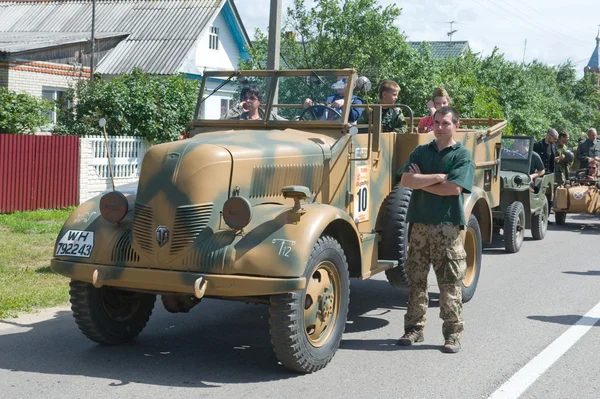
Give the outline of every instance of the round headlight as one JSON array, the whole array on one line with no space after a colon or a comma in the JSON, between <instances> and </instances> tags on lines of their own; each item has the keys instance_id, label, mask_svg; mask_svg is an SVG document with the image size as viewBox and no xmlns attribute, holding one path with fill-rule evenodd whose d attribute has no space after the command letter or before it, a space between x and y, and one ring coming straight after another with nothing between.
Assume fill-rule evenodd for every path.
<instances>
[{"instance_id":1,"label":"round headlight","mask_svg":"<svg viewBox=\"0 0 600 399\"><path fill-rule=\"evenodd\" d=\"M228 199L223 206L223 218L225 223L231 228L235 230L240 230L249 224L251 220L251 204L246 198L235 196Z\"/></svg>"},{"instance_id":2,"label":"round headlight","mask_svg":"<svg viewBox=\"0 0 600 399\"><path fill-rule=\"evenodd\" d=\"M123 193L117 191L113 191L106 194L100 199L100 213L108 222L113 223L118 223L124 218L128 211L128 203L127 199Z\"/></svg>"}]
</instances>

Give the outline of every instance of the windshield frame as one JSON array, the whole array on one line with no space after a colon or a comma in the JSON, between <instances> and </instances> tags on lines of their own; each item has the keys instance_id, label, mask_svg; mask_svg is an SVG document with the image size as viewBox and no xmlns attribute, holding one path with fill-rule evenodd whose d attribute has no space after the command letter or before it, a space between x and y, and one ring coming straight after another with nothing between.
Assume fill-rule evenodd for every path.
<instances>
[{"instance_id":1,"label":"windshield frame","mask_svg":"<svg viewBox=\"0 0 600 399\"><path fill-rule=\"evenodd\" d=\"M528 150L527 167L527 171L507 169L502 169L502 157L501 159L500 170L506 172L512 172L525 173L529 176L529 171L531 167L532 156L533 152L534 138L533 136L519 135L502 135L501 139L522 140L527 140L529 143ZM517 159L509 159L513 161Z\"/></svg>"},{"instance_id":2,"label":"windshield frame","mask_svg":"<svg viewBox=\"0 0 600 399\"><path fill-rule=\"evenodd\" d=\"M347 122L351 106L351 101L345 101L343 106L341 119L334 121L269 120L269 116L274 108L274 99L280 77L291 77L296 76L303 77L316 75L320 76L343 76L347 78L347 83L345 89L345 98L352 98L355 82L355 70L350 68L344 69L330 69L278 70L234 70L206 71L202 79L193 120L191 124L196 127L243 127L302 128L323 128L341 130L346 130L351 126ZM202 109L201 104L206 99L205 92L207 82L211 79L216 79L224 81L231 77L262 77L267 78L267 85L266 102L264 106L264 118L257 120L242 120L224 119L206 120L200 119ZM299 99L302 103L305 99Z\"/></svg>"}]
</instances>

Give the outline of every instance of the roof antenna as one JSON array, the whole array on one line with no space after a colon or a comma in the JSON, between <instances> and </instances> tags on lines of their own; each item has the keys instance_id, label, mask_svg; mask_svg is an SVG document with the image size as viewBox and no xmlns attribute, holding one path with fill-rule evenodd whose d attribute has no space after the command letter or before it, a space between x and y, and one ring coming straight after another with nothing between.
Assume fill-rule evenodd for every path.
<instances>
[{"instance_id":1,"label":"roof antenna","mask_svg":"<svg viewBox=\"0 0 600 399\"><path fill-rule=\"evenodd\" d=\"M457 32L457 30L453 30L453 25L455 22L456 21L451 21L449 22L450 26L450 32L447 32L447 36L449 36L450 40L451 42L452 40L452 35Z\"/></svg>"}]
</instances>

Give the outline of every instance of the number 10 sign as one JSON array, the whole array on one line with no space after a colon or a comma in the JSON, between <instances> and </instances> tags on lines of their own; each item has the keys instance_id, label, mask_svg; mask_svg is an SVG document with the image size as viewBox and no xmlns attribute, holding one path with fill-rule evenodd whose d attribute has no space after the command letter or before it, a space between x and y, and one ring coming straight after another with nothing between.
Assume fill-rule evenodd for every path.
<instances>
[{"instance_id":1,"label":"number 10 sign","mask_svg":"<svg viewBox=\"0 0 600 399\"><path fill-rule=\"evenodd\" d=\"M354 213L353 218L357 223L369 220L369 216L370 200L369 196L370 192L370 167L368 159L367 161L359 161L355 163L354 172ZM367 148L356 148L354 157L359 158L366 157L367 153Z\"/></svg>"}]
</instances>

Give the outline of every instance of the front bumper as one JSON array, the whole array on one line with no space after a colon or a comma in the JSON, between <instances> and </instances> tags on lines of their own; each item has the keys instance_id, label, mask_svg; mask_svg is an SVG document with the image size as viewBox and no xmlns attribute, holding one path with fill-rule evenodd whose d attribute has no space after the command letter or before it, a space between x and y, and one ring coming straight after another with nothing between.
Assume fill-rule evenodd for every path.
<instances>
[{"instance_id":1,"label":"front bumper","mask_svg":"<svg viewBox=\"0 0 600 399\"><path fill-rule=\"evenodd\" d=\"M223 275L187 272L100 265L74 262L51 259L51 269L55 272L75 280L91 283L98 288L104 285L129 289L136 289L148 291L191 294L199 298L206 296L222 296L227 297L272 295L302 290L306 285L305 277L295 278L274 278L237 275Z\"/></svg>"}]
</instances>

